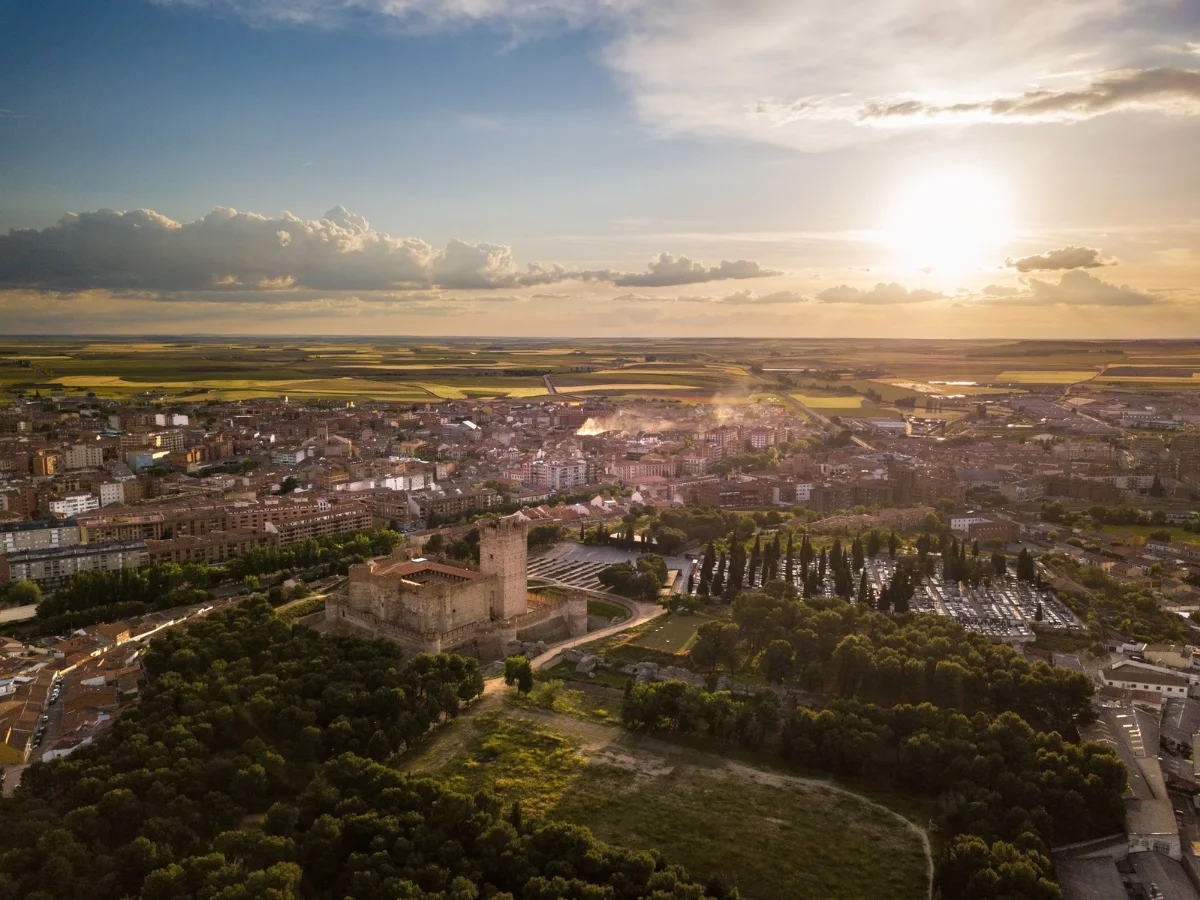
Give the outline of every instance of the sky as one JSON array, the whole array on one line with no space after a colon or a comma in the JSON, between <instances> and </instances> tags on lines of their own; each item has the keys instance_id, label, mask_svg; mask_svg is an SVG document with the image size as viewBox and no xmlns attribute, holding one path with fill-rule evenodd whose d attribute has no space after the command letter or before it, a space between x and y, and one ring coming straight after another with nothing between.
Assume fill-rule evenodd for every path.
<instances>
[{"instance_id":1,"label":"sky","mask_svg":"<svg viewBox=\"0 0 1200 900\"><path fill-rule=\"evenodd\" d=\"M0 0L0 333L634 336L1200 338L1200 4L1194 0L873 0L868 4L810 0L109 0Z\"/></svg>"}]
</instances>

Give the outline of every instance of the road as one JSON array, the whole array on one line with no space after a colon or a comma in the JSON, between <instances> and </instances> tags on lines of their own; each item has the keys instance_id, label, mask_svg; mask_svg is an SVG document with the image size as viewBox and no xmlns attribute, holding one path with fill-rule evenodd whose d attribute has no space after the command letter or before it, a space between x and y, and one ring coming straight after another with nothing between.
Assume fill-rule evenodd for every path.
<instances>
[{"instance_id":1,"label":"road","mask_svg":"<svg viewBox=\"0 0 1200 900\"><path fill-rule=\"evenodd\" d=\"M807 416L817 422L829 432L835 433L840 429L831 420L816 411L786 392L777 392L777 396L781 397L785 402L797 408ZM864 450L873 451L873 447L864 440L852 434L851 441Z\"/></svg>"},{"instance_id":2,"label":"road","mask_svg":"<svg viewBox=\"0 0 1200 900\"><path fill-rule=\"evenodd\" d=\"M578 637L569 639L550 647L543 653L531 660L531 666L536 670L550 666L564 650L569 649L619 633L665 614L667 609L657 604L652 604L635 601L624 601L624 605L632 605L635 609L635 615L630 619ZM588 591L611 602L617 598L612 595Z\"/></svg>"},{"instance_id":3,"label":"road","mask_svg":"<svg viewBox=\"0 0 1200 900\"><path fill-rule=\"evenodd\" d=\"M552 383L550 375L541 376L545 386L549 394L557 394L558 392L556 388Z\"/></svg>"}]
</instances>

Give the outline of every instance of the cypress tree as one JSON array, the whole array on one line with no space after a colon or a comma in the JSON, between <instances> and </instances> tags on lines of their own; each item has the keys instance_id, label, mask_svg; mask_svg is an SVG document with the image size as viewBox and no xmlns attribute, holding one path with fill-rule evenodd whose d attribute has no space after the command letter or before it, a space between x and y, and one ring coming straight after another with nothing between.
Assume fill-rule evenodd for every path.
<instances>
[{"instance_id":1,"label":"cypress tree","mask_svg":"<svg viewBox=\"0 0 1200 900\"><path fill-rule=\"evenodd\" d=\"M859 583L857 600L859 603L870 607L872 603L871 589L867 579L867 574L864 566L861 571Z\"/></svg>"},{"instance_id":2,"label":"cypress tree","mask_svg":"<svg viewBox=\"0 0 1200 900\"><path fill-rule=\"evenodd\" d=\"M877 605L878 610L886 613L891 611L891 594L889 585L884 585L881 590Z\"/></svg>"}]
</instances>

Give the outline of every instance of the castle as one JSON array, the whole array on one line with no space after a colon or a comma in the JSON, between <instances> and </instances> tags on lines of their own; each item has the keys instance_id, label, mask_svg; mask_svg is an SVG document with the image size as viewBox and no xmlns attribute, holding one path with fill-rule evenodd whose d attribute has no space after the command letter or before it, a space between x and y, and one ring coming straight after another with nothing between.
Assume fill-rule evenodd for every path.
<instances>
[{"instance_id":1,"label":"castle","mask_svg":"<svg viewBox=\"0 0 1200 900\"><path fill-rule=\"evenodd\" d=\"M404 548L398 548L390 560L351 566L346 595L331 595L326 602L326 630L393 639L412 653L452 651L486 661L503 657L521 641L553 641L587 633L586 596L529 591L526 572L528 519L518 513L479 522L480 562L478 570L446 565L419 558L412 559Z\"/></svg>"}]
</instances>

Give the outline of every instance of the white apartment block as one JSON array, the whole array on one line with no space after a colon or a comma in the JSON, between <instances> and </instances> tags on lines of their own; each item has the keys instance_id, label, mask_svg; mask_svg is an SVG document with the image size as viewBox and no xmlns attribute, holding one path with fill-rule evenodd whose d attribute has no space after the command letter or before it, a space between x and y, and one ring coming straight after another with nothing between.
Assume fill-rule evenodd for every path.
<instances>
[{"instance_id":1,"label":"white apartment block","mask_svg":"<svg viewBox=\"0 0 1200 900\"><path fill-rule=\"evenodd\" d=\"M181 414L167 414L159 413L155 415L155 424L159 427L186 427L189 423L189 416Z\"/></svg>"},{"instance_id":2,"label":"white apartment block","mask_svg":"<svg viewBox=\"0 0 1200 900\"><path fill-rule=\"evenodd\" d=\"M90 494L79 493L67 495L62 498L50 501L49 508L52 515L61 518L73 517L87 512L96 510L100 508L100 499Z\"/></svg>"},{"instance_id":3,"label":"white apartment block","mask_svg":"<svg viewBox=\"0 0 1200 900\"><path fill-rule=\"evenodd\" d=\"M124 482L106 482L99 485L99 496L100 506L103 507L125 503L125 499Z\"/></svg>"},{"instance_id":4,"label":"white apartment block","mask_svg":"<svg viewBox=\"0 0 1200 900\"><path fill-rule=\"evenodd\" d=\"M102 447L82 444L70 447L63 455L66 470L72 470L94 468L99 468L103 466L103 452Z\"/></svg>"},{"instance_id":5,"label":"white apartment block","mask_svg":"<svg viewBox=\"0 0 1200 900\"><path fill-rule=\"evenodd\" d=\"M775 429L763 426L759 426L751 429L749 438L752 448L757 449L764 449L767 447L775 445L777 441L777 433Z\"/></svg>"},{"instance_id":6,"label":"white apartment block","mask_svg":"<svg viewBox=\"0 0 1200 900\"><path fill-rule=\"evenodd\" d=\"M587 461L581 458L576 459L548 460L539 463L535 463L533 467L536 478L536 483L556 491L569 489L583 486L587 484Z\"/></svg>"},{"instance_id":7,"label":"white apartment block","mask_svg":"<svg viewBox=\"0 0 1200 900\"><path fill-rule=\"evenodd\" d=\"M986 523L993 520L984 517L972 516L966 517L957 517L951 518L950 527L952 532L965 533L969 531L971 525Z\"/></svg>"}]
</instances>

